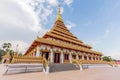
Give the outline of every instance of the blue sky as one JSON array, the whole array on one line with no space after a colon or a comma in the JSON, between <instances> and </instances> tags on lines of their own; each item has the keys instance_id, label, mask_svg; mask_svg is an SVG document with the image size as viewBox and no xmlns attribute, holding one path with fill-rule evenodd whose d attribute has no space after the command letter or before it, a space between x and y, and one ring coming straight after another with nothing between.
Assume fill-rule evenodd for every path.
<instances>
[{"instance_id":1,"label":"blue sky","mask_svg":"<svg viewBox=\"0 0 120 80\"><path fill-rule=\"evenodd\" d=\"M62 4L61 5L62 16L66 25L74 35L78 37L78 38L86 43L87 43L94 47L92 48L98 51L103 52L104 55L109 55L116 59L120 59L120 36L119 38L120 32L120 26L119 28L120 22L120 0L60 0L58 1ZM23 50L23 46L25 47L24 51L28 47L35 38L37 35L41 36L50 29L53 25L54 24L57 12L58 0L10 0L2 0L0 4L0 8L1 12L0 17L0 31L1 43L5 41L15 41L11 43L15 43L22 47L20 50ZM39 34L37 33L40 32Z\"/></svg>"}]
</instances>

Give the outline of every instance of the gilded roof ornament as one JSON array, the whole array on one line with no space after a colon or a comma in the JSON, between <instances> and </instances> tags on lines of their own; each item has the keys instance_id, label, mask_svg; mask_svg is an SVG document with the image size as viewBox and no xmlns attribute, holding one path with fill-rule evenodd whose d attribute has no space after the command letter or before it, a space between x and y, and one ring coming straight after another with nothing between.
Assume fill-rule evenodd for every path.
<instances>
[{"instance_id":1,"label":"gilded roof ornament","mask_svg":"<svg viewBox=\"0 0 120 80\"><path fill-rule=\"evenodd\" d=\"M62 15L61 17L60 5L58 7L58 14L56 20L57 22L58 20L63 22Z\"/></svg>"}]
</instances>

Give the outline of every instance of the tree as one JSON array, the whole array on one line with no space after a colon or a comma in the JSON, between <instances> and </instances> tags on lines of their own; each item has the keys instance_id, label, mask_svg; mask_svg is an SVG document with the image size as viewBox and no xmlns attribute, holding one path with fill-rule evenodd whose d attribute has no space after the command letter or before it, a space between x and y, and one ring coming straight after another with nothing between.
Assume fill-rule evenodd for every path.
<instances>
[{"instance_id":1,"label":"tree","mask_svg":"<svg viewBox=\"0 0 120 80\"><path fill-rule=\"evenodd\" d=\"M2 60L2 56L3 56L9 51L10 51L10 55L12 59L13 58L14 52L12 49L9 49L12 47L11 43L3 43L2 45L3 51L2 48L0 52L1 52L0 56L0 60Z\"/></svg>"},{"instance_id":2,"label":"tree","mask_svg":"<svg viewBox=\"0 0 120 80\"><path fill-rule=\"evenodd\" d=\"M104 61L110 62L111 61L111 57L107 56L105 56L102 58L103 60Z\"/></svg>"},{"instance_id":3,"label":"tree","mask_svg":"<svg viewBox=\"0 0 120 80\"><path fill-rule=\"evenodd\" d=\"M12 47L11 43L3 43L2 46L5 51L11 50L9 49Z\"/></svg>"},{"instance_id":4,"label":"tree","mask_svg":"<svg viewBox=\"0 0 120 80\"><path fill-rule=\"evenodd\" d=\"M14 55L14 51L12 50L10 50L10 55L12 59Z\"/></svg>"},{"instance_id":5,"label":"tree","mask_svg":"<svg viewBox=\"0 0 120 80\"><path fill-rule=\"evenodd\" d=\"M4 50L0 49L0 62L2 60L2 56L4 56L6 52Z\"/></svg>"}]
</instances>

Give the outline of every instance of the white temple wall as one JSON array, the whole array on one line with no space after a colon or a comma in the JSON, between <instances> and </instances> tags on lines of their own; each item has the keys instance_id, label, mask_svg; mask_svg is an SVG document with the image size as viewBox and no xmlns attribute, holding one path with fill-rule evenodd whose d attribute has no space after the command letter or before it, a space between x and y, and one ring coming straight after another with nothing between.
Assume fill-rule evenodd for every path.
<instances>
[{"instance_id":1,"label":"white temple wall","mask_svg":"<svg viewBox=\"0 0 120 80\"><path fill-rule=\"evenodd\" d=\"M97 59L95 58L98 58L98 61L100 61L101 55L100 58L98 55L94 54L90 54L83 52L78 51L80 52L78 52L74 50L64 49L66 48L61 49L60 47L53 47L51 50L51 46L47 45L40 45L36 52L36 57L39 50L39 54L41 54L40 51L42 48L43 50L47 48L47 50L50 50L50 62L53 63L54 61L54 51L59 51L61 53L60 56L60 63L64 63L64 53L67 53L65 52L69 53L69 59L71 64L72 62L72 54L76 54L76 59L79 59L79 55L78 55L79 53L82 57L82 60L85 60L85 57L84 56L88 57L87 58L88 61L90 56L92 61L93 61L93 58L94 56L96 61ZM97 56L98 56L98 57L97 57Z\"/></svg>"},{"instance_id":2,"label":"white temple wall","mask_svg":"<svg viewBox=\"0 0 120 80\"><path fill-rule=\"evenodd\" d=\"M57 51L61 51L61 48L57 47L54 47L53 50L55 51L59 50Z\"/></svg>"}]
</instances>

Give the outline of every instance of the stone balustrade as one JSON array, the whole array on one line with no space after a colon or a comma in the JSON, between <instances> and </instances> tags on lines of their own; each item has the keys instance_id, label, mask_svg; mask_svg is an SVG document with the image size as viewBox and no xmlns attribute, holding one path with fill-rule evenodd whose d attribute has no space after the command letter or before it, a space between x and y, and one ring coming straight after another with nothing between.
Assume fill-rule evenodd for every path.
<instances>
[{"instance_id":1,"label":"stone balustrade","mask_svg":"<svg viewBox=\"0 0 120 80\"><path fill-rule=\"evenodd\" d=\"M64 63L70 63L70 60L64 60Z\"/></svg>"},{"instance_id":2,"label":"stone balustrade","mask_svg":"<svg viewBox=\"0 0 120 80\"><path fill-rule=\"evenodd\" d=\"M43 58L42 57L38 57L28 56L17 56L13 57L13 58L11 62L12 64L17 63L43 63Z\"/></svg>"},{"instance_id":3,"label":"stone balustrade","mask_svg":"<svg viewBox=\"0 0 120 80\"><path fill-rule=\"evenodd\" d=\"M11 62L12 64L19 63L43 63L43 61L45 61L45 65L48 66L49 64L49 58L47 61L45 58L38 56L39 57L31 56L14 56ZM93 60L95 61L91 60L84 60L76 59L72 59L72 63L79 65L86 64L108 64L112 66L115 65L117 65L116 62L112 61L111 62L101 61ZM64 63L70 63L70 60L64 60Z\"/></svg>"},{"instance_id":4,"label":"stone balustrade","mask_svg":"<svg viewBox=\"0 0 120 80\"><path fill-rule=\"evenodd\" d=\"M98 61L86 60L73 59L72 58L72 63L75 64L79 65L86 64L107 64L111 66L117 66L117 63L113 61L109 62L103 61Z\"/></svg>"},{"instance_id":5,"label":"stone balustrade","mask_svg":"<svg viewBox=\"0 0 120 80\"><path fill-rule=\"evenodd\" d=\"M82 64L107 64L107 62L105 61L97 61L85 60L81 60Z\"/></svg>"}]
</instances>

